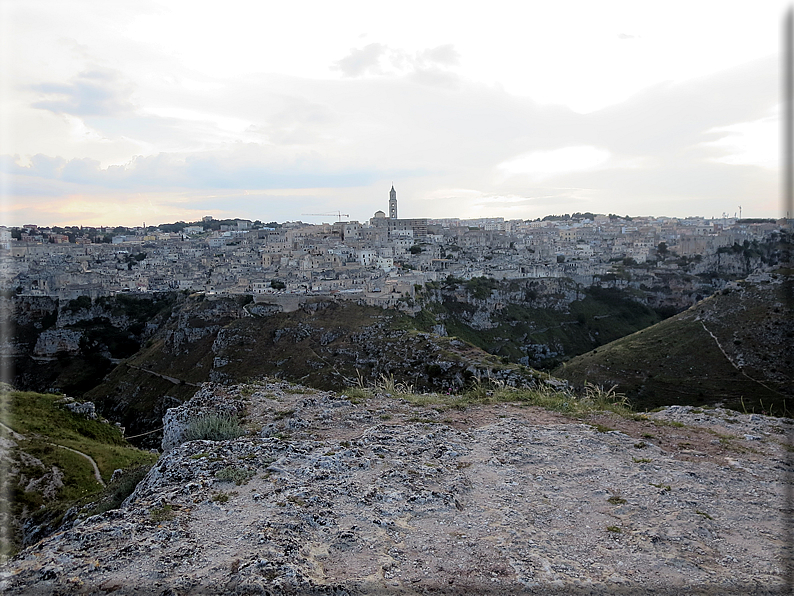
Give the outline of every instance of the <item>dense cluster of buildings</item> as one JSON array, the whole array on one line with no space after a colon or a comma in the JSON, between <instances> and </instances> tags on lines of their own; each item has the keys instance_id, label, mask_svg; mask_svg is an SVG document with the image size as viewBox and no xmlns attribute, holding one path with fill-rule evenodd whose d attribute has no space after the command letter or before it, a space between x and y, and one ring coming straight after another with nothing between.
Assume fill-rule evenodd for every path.
<instances>
[{"instance_id":1,"label":"dense cluster of buildings","mask_svg":"<svg viewBox=\"0 0 794 596\"><path fill-rule=\"evenodd\" d=\"M130 228L102 243L82 235L73 238L31 225L13 232L0 227L0 270L4 291L70 299L82 295L95 296L126 292L154 292L176 290L222 294L251 294L262 297L276 294L333 294L387 306L413 295L416 286L450 276L465 279L483 276L506 279L568 276L587 286L619 264L640 263L674 254L684 257L712 252L721 247L759 238L780 227L780 222L748 222L725 217L721 219L649 217L620 218L616 216L554 217L539 220L398 218L396 192L391 188L388 214L379 210L368 222L344 221L314 225L295 221L266 227L243 219L213 227L209 216L202 222L172 232L156 228Z\"/></svg>"}]
</instances>

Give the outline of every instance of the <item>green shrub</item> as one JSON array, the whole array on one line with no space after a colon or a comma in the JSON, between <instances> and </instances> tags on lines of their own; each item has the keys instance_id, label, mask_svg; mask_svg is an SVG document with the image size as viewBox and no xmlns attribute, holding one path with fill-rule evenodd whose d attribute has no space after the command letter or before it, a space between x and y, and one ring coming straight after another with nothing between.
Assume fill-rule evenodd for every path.
<instances>
[{"instance_id":1,"label":"green shrub","mask_svg":"<svg viewBox=\"0 0 794 596\"><path fill-rule=\"evenodd\" d=\"M227 466L215 474L215 477L221 480L226 481L235 482L238 486L247 482L255 473L241 467Z\"/></svg>"},{"instance_id":2,"label":"green shrub","mask_svg":"<svg viewBox=\"0 0 794 596\"><path fill-rule=\"evenodd\" d=\"M183 436L183 441L206 440L219 441L233 439L242 436L246 431L241 427L237 418L229 415L209 414L198 418L191 420Z\"/></svg>"},{"instance_id":3,"label":"green shrub","mask_svg":"<svg viewBox=\"0 0 794 596\"><path fill-rule=\"evenodd\" d=\"M79 296L78 298L70 300L67 304L65 308L73 312L77 312L83 309L89 309L92 303L90 296Z\"/></svg>"},{"instance_id":4,"label":"green shrub","mask_svg":"<svg viewBox=\"0 0 794 596\"><path fill-rule=\"evenodd\" d=\"M173 507L169 504L166 504L161 507L153 508L150 512L150 516L152 521L156 523L172 520L174 517Z\"/></svg>"}]
</instances>

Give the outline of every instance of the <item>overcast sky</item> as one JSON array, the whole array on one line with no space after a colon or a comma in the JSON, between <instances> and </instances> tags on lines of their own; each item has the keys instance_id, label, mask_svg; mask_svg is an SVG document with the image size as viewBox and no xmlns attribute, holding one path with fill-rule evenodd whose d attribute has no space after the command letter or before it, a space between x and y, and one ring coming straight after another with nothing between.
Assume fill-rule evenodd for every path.
<instances>
[{"instance_id":1,"label":"overcast sky","mask_svg":"<svg viewBox=\"0 0 794 596\"><path fill-rule=\"evenodd\" d=\"M0 216L6 225L136 225L195 220L205 215L279 221L335 221L336 217L303 215L339 211L363 222L387 206L389 188L395 184L401 217L494 217L533 219L549 214L577 212L716 217L741 211L744 217L779 217L779 79L783 2L591 2L319 2L0 0L0 101L3 105L0 132Z\"/></svg>"}]
</instances>

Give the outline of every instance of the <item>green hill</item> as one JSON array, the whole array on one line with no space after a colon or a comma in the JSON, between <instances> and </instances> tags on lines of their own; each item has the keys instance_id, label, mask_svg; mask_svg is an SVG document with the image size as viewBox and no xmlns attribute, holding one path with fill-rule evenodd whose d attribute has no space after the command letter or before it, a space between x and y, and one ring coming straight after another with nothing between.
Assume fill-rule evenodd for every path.
<instances>
[{"instance_id":1,"label":"green hill","mask_svg":"<svg viewBox=\"0 0 794 596\"><path fill-rule=\"evenodd\" d=\"M594 286L584 288L567 278L559 278L500 281L488 278L476 278L467 281L450 279L429 284L420 298L424 309L416 319L416 326L428 330L442 323L449 335L457 336L491 353L535 368L550 369L566 358L584 353L594 348L659 322L662 318L659 313L644 304L630 291Z\"/></svg>"},{"instance_id":2,"label":"green hill","mask_svg":"<svg viewBox=\"0 0 794 596\"><path fill-rule=\"evenodd\" d=\"M617 385L639 409L678 404L707 404L722 403L733 409L791 415L794 410L791 389L792 353L790 349L794 333L782 276L774 275L738 282L669 319L574 358L552 371L554 375L577 384L588 382L608 386Z\"/></svg>"},{"instance_id":3,"label":"green hill","mask_svg":"<svg viewBox=\"0 0 794 596\"><path fill-rule=\"evenodd\" d=\"M36 540L56 528L64 519L64 514L74 506L73 516L82 509L85 514L92 512L92 503L104 499L105 508L120 503L117 491L125 474L118 474L115 482L110 483L115 470L147 469L157 459L157 455L133 447L124 439L120 428L98 418L94 419L67 409L67 404L75 402L61 395L50 395L28 392L8 391L2 394L4 416L0 428L0 460L2 464L2 489L6 508L3 512L3 526L5 533L1 546L3 554ZM96 478L94 463L102 480ZM126 485L134 474L127 474Z\"/></svg>"}]
</instances>

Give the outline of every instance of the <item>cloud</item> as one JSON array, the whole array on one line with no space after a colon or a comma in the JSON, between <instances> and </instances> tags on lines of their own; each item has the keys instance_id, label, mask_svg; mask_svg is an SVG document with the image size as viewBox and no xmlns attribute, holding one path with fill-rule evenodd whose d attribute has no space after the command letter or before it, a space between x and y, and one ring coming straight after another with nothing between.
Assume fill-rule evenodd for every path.
<instances>
[{"instance_id":1,"label":"cloud","mask_svg":"<svg viewBox=\"0 0 794 596\"><path fill-rule=\"evenodd\" d=\"M338 117L329 106L312 101L307 98L296 95L279 96L283 104L283 108L276 112L268 115L264 123L249 126L246 131L264 136L269 142L279 145L307 145L321 140L321 138L330 127L338 122Z\"/></svg>"},{"instance_id":2,"label":"cloud","mask_svg":"<svg viewBox=\"0 0 794 596\"><path fill-rule=\"evenodd\" d=\"M372 43L361 49L352 49L349 55L335 63L332 68L339 70L347 77L360 77L366 75L407 75L410 80L424 84L451 86L457 82L458 76L444 69L458 65L460 57L453 44L446 44L420 51L413 54L377 43Z\"/></svg>"},{"instance_id":3,"label":"cloud","mask_svg":"<svg viewBox=\"0 0 794 596\"><path fill-rule=\"evenodd\" d=\"M57 178L66 162L66 160L60 157L51 157L40 154L31 157L30 162L30 166L17 171L27 175L50 179ZM11 160L7 160L4 169L6 171L15 163Z\"/></svg>"},{"instance_id":4,"label":"cloud","mask_svg":"<svg viewBox=\"0 0 794 596\"><path fill-rule=\"evenodd\" d=\"M617 37L622 40L635 39L639 36L637 36L631 35L623 33L619 33Z\"/></svg>"},{"instance_id":5,"label":"cloud","mask_svg":"<svg viewBox=\"0 0 794 596\"><path fill-rule=\"evenodd\" d=\"M778 61L776 57L768 57L703 77L673 84L667 83L652 86L619 104L585 115L578 137L590 145L604 144L615 153L634 155L668 155L703 142L717 140L713 129L764 118L778 101Z\"/></svg>"},{"instance_id":6,"label":"cloud","mask_svg":"<svg viewBox=\"0 0 794 596\"><path fill-rule=\"evenodd\" d=\"M63 113L78 116L112 116L126 113L132 111L132 105L129 99L131 92L130 86L122 82L117 74L112 71L91 70L79 73L69 84L47 83L32 85L31 89L40 93L44 98L32 103L32 107L58 113Z\"/></svg>"},{"instance_id":7,"label":"cloud","mask_svg":"<svg viewBox=\"0 0 794 596\"><path fill-rule=\"evenodd\" d=\"M408 78L412 81L424 85L434 85L451 88L456 88L460 82L460 78L454 73L433 67L434 68L418 68L409 74Z\"/></svg>"},{"instance_id":8,"label":"cloud","mask_svg":"<svg viewBox=\"0 0 794 596\"><path fill-rule=\"evenodd\" d=\"M455 49L453 44L444 44L418 53L417 57L419 61L436 63L442 65L453 66L459 64L460 55Z\"/></svg>"},{"instance_id":9,"label":"cloud","mask_svg":"<svg viewBox=\"0 0 794 596\"><path fill-rule=\"evenodd\" d=\"M386 46L378 43L373 43L366 46L362 49L352 49L349 55L335 63L337 69L342 71L345 76L352 77L357 77L371 72L376 74L380 72L379 63L381 58L387 50Z\"/></svg>"},{"instance_id":10,"label":"cloud","mask_svg":"<svg viewBox=\"0 0 794 596\"><path fill-rule=\"evenodd\" d=\"M127 164L102 168L99 161L88 158L66 160L36 155L28 167L12 163L5 168L6 174L31 179L57 180L68 185L79 185L86 190L92 186L100 189L145 190L159 188L166 190L191 189L243 189L343 187L365 186L389 174L360 168L330 169L317 155L305 154L290 161L273 154L269 148L251 144L241 144L226 150L181 156L163 153L152 156L138 156ZM23 181L23 187L31 183ZM64 193L71 187L65 186Z\"/></svg>"},{"instance_id":11,"label":"cloud","mask_svg":"<svg viewBox=\"0 0 794 596\"><path fill-rule=\"evenodd\" d=\"M129 192L189 193L197 198L278 189L325 189L318 201L328 201L327 206L301 207L302 196L278 208L291 220L304 211L331 211L355 197L369 216L380 184L395 182L403 214L464 217L504 208L517 217L540 217L544 211L579 210L669 214L721 213L746 196L776 196L775 169L716 162L737 151L748 131L738 124L762 121L778 101L775 59L765 59L712 75L675 84L654 85L617 106L582 115L562 106L542 105L492 86L466 80L426 59L420 68L418 55L394 54L387 48L378 55L384 73L391 56L402 56L400 76L365 76L318 80L282 75L256 75L208 94L188 94L183 105L193 114L161 118L133 113L109 118L86 117L86 121L114 139L144 139L159 151L129 159L120 166L104 167L99 152L75 160L43 155L13 160L5 168L15 196L96 195ZM209 118L213 111L250 123L238 131L222 129ZM479 194L433 195L434 190L463 188ZM481 197L525 197L525 203L512 199L489 203ZM433 84L416 84L424 76ZM159 150L167 142L173 149ZM354 207L342 207L353 215Z\"/></svg>"},{"instance_id":12,"label":"cloud","mask_svg":"<svg viewBox=\"0 0 794 596\"><path fill-rule=\"evenodd\" d=\"M716 134L720 136L717 140L703 143L699 147L707 149L712 156L710 160L729 164L746 165L756 165L769 168L778 168L780 161L780 117L776 115L754 121L739 123L707 130L704 134ZM722 152L722 155L715 155L715 152Z\"/></svg>"},{"instance_id":13,"label":"cloud","mask_svg":"<svg viewBox=\"0 0 794 596\"><path fill-rule=\"evenodd\" d=\"M534 178L541 179L569 172L594 169L605 164L610 159L610 153L605 150L590 146L574 146L548 151L537 151L517 156L496 166L507 175L528 175Z\"/></svg>"}]
</instances>

